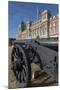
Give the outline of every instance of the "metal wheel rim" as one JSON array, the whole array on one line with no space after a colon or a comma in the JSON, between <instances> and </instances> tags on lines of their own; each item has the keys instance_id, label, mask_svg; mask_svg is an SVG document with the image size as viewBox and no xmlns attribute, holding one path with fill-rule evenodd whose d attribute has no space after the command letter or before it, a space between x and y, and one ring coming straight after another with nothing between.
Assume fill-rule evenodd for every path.
<instances>
[{"instance_id":1,"label":"metal wheel rim","mask_svg":"<svg viewBox=\"0 0 60 90\"><path fill-rule=\"evenodd\" d=\"M26 86L27 83L27 80L28 80L28 75L27 74L28 73L28 66L27 65L26 57L23 55L23 51L21 51L23 57L22 62L20 62L22 69L20 67L19 70L17 70L14 72L19 85L18 86L20 85L22 87ZM16 47L13 56L14 57L14 64L16 61L21 60L20 56L18 54L20 50L18 49L17 51L17 48ZM18 53L16 53L18 51ZM19 51L18 50L19 50Z\"/></svg>"}]
</instances>

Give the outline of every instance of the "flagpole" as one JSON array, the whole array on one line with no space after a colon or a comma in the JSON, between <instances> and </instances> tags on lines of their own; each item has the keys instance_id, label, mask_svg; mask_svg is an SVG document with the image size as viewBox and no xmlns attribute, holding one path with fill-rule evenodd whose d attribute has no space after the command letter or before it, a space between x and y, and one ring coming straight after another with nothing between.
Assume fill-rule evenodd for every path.
<instances>
[{"instance_id":1,"label":"flagpole","mask_svg":"<svg viewBox=\"0 0 60 90\"><path fill-rule=\"evenodd\" d=\"M38 7L37 9L37 20L38 18Z\"/></svg>"}]
</instances>

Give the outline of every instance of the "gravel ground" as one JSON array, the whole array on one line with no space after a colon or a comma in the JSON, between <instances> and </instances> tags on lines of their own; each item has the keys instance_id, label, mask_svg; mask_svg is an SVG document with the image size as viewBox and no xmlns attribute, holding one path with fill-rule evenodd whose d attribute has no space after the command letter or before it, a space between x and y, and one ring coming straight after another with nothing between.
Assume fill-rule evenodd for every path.
<instances>
[{"instance_id":1,"label":"gravel ground","mask_svg":"<svg viewBox=\"0 0 60 90\"><path fill-rule=\"evenodd\" d=\"M16 88L16 80L14 76L14 74L11 69L11 55L12 47L9 47L9 55L8 60L9 58L8 64L9 68L8 73L8 81L9 79L8 84L8 88Z\"/></svg>"}]
</instances>

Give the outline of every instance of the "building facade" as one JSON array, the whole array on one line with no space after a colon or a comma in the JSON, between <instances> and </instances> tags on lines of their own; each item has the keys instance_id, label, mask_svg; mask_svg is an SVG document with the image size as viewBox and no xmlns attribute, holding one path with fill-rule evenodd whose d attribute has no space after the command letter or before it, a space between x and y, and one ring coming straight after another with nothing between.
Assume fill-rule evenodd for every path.
<instances>
[{"instance_id":1,"label":"building facade","mask_svg":"<svg viewBox=\"0 0 60 90\"><path fill-rule=\"evenodd\" d=\"M47 10L43 10L45 11L41 12L41 18L37 19L38 20L28 22L26 25L27 26L26 31L25 29L22 33L20 26L19 29L16 35L16 39L19 40L30 39L33 38L31 39L35 38L39 38L37 37L42 38L48 38L53 37L51 38L56 37L58 37L59 31L59 19L58 15L54 16L52 16L50 12Z\"/></svg>"}]
</instances>

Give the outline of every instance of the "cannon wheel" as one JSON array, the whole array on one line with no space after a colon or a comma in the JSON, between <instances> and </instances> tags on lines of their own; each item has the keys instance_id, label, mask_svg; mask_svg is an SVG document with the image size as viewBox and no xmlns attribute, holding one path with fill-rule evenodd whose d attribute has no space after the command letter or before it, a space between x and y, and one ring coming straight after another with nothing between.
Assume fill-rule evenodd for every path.
<instances>
[{"instance_id":1,"label":"cannon wheel","mask_svg":"<svg viewBox=\"0 0 60 90\"><path fill-rule=\"evenodd\" d=\"M21 46L15 45L12 52L12 61L13 71L17 81L16 85L17 83L17 87L22 87L20 88L25 87L29 86L31 78L31 67L29 63L29 60L28 60L25 52Z\"/></svg>"}]
</instances>

